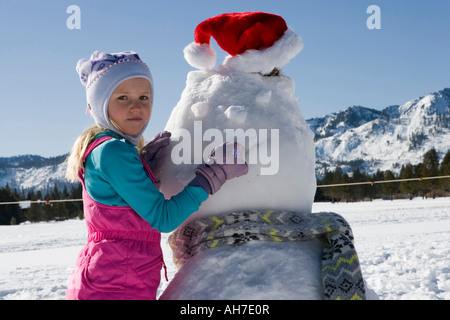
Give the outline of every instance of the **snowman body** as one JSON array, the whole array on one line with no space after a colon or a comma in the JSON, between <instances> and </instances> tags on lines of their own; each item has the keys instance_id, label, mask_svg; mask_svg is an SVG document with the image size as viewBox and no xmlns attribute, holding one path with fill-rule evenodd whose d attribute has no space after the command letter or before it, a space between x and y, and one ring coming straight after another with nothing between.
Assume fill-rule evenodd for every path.
<instances>
[{"instance_id":1,"label":"snowman body","mask_svg":"<svg viewBox=\"0 0 450 320\"><path fill-rule=\"evenodd\" d=\"M229 70L223 65L214 70L193 71L188 74L186 86L179 102L172 112L165 129L173 134L169 156L165 165L161 182L161 190L168 199L182 190L194 178L194 170L202 156L198 154L206 155L224 140L240 140L244 134L246 160L249 165L249 171L247 175L226 182L218 192L207 199L201 206L180 228L194 219L246 210L286 210L310 214L316 187L314 164L315 160L313 134L304 120L294 90L294 82L286 75L266 76L256 73L248 73ZM255 241L238 246L206 250L194 256L183 265L162 295L160 299L319 299L323 297L320 274L322 243L319 239L305 242L291 242L275 243ZM178 164L182 158L186 162Z\"/></svg>"},{"instance_id":2,"label":"snowman body","mask_svg":"<svg viewBox=\"0 0 450 320\"><path fill-rule=\"evenodd\" d=\"M246 176L231 180L224 184L221 190L208 199L191 219L235 210L272 208L295 211L310 212L316 188L315 169L314 135L303 118L294 91L294 82L288 77L281 75L272 77L226 70L224 66L208 71L193 71L188 74L187 84L180 101L174 109L164 129L172 133L170 157L165 165L160 190L169 198L178 193L193 179L196 166L205 161L212 150L226 140L236 141L245 147L246 161L249 165L249 171ZM184 156L190 153L190 157Z\"/></svg>"}]
</instances>

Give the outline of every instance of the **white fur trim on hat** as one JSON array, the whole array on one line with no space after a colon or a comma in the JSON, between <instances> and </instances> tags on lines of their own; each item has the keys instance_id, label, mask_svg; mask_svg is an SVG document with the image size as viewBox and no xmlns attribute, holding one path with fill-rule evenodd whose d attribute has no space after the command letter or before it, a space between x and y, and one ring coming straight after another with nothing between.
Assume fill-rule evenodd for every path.
<instances>
[{"instance_id":1,"label":"white fur trim on hat","mask_svg":"<svg viewBox=\"0 0 450 320\"><path fill-rule=\"evenodd\" d=\"M185 47L184 52L184 56L187 62L193 67L200 69L206 69L211 70L216 64L216 53L210 44L205 43L203 44L193 42Z\"/></svg>"},{"instance_id":2,"label":"white fur trim on hat","mask_svg":"<svg viewBox=\"0 0 450 320\"><path fill-rule=\"evenodd\" d=\"M288 28L283 36L270 47L265 49L257 50L246 50L243 54L234 56L227 56L224 61L223 65L228 69L242 72L268 74L275 68L281 69L303 49L303 43L301 37L295 33L292 29Z\"/></svg>"}]
</instances>

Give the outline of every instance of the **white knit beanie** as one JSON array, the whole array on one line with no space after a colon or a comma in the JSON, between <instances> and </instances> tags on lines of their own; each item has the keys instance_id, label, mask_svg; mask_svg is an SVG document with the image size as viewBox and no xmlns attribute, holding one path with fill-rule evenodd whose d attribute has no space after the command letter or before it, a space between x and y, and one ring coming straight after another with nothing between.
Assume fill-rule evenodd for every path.
<instances>
[{"instance_id":1,"label":"white knit beanie","mask_svg":"<svg viewBox=\"0 0 450 320\"><path fill-rule=\"evenodd\" d=\"M88 107L94 119L97 126L114 131L128 140L136 146L140 137L146 129L148 122L144 127L140 133L136 135L128 135L118 130L111 122L108 115L108 106L110 97L118 85L124 81L133 78L144 78L149 81L151 90L151 101L152 105L154 95L152 75L147 65L141 60L136 52L129 51L109 54L105 52L97 50L91 55L90 59L82 59L78 61L76 68L82 83L86 88L86 92Z\"/></svg>"}]
</instances>

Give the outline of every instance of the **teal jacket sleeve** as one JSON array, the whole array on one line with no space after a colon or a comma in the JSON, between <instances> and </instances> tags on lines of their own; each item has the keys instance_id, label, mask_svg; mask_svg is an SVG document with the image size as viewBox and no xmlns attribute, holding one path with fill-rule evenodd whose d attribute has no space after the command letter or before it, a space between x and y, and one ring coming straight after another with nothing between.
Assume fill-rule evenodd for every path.
<instances>
[{"instance_id":1,"label":"teal jacket sleeve","mask_svg":"<svg viewBox=\"0 0 450 320\"><path fill-rule=\"evenodd\" d=\"M157 189L148 176L134 147L120 140L109 140L98 147L87 157L85 179L87 192L94 200L107 205L129 205L144 219L161 232L170 232L174 230L192 214L198 210L202 202L208 198L208 194L202 187L188 186L178 194L167 200L161 192Z\"/></svg>"}]
</instances>

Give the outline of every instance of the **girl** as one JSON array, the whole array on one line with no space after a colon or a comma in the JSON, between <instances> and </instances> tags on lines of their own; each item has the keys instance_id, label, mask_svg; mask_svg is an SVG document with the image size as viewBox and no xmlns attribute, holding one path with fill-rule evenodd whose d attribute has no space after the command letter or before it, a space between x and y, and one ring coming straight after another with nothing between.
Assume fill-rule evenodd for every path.
<instances>
[{"instance_id":1,"label":"girl","mask_svg":"<svg viewBox=\"0 0 450 320\"><path fill-rule=\"evenodd\" d=\"M89 59L80 59L76 69L86 90L88 108L97 124L82 133L75 143L68 159L67 177L72 181L80 180L83 185L84 213L88 231L88 244L81 250L69 282L66 295L66 299L155 299L160 280L161 269L164 264L160 242L160 232L169 232L175 229L207 199L209 194L214 194L226 180L246 174L248 170L247 164L238 164L236 160L231 164L202 164L195 170L196 176L183 191L168 200L157 190L158 178L161 171L161 161L167 153L167 147L170 141L170 133L164 132L158 135L144 147L142 135L148 124L153 104L153 82L151 72L135 52L107 53L96 50Z\"/></svg>"}]
</instances>

